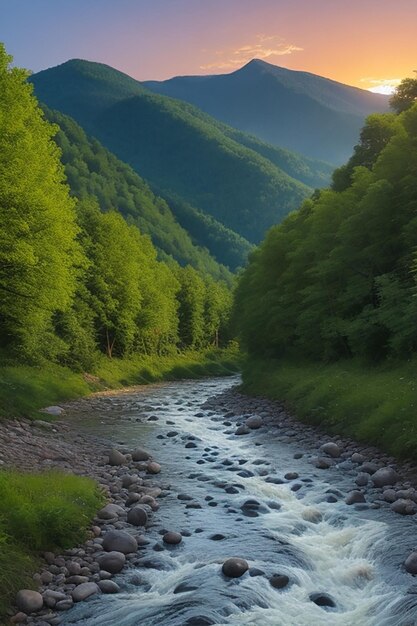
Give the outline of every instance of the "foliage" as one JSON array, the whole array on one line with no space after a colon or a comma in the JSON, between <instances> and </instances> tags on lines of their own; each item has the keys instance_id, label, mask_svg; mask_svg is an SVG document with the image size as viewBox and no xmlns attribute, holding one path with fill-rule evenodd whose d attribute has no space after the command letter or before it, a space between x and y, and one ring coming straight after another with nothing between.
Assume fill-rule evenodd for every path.
<instances>
[{"instance_id":1,"label":"foliage","mask_svg":"<svg viewBox=\"0 0 417 626\"><path fill-rule=\"evenodd\" d=\"M417 100L417 78L405 78L396 89L390 100L390 107L397 113L401 113L409 109Z\"/></svg>"},{"instance_id":2,"label":"foliage","mask_svg":"<svg viewBox=\"0 0 417 626\"><path fill-rule=\"evenodd\" d=\"M351 183L341 185L341 190L325 190L306 202L298 212L290 215L282 224L271 229L265 240L252 256L249 266L242 276L236 294L235 315L242 340L251 355L277 357L288 354L328 361L353 356L376 362L388 358L407 358L417 350L417 303L415 279L417 236L417 104L397 117L387 115L371 116L362 134L362 143L355 152L356 165L349 176Z\"/></svg>"},{"instance_id":3,"label":"foliage","mask_svg":"<svg viewBox=\"0 0 417 626\"><path fill-rule=\"evenodd\" d=\"M311 192L310 188L287 174L259 151L248 147L239 142L238 137L215 120L189 104L152 93L138 83L134 86L131 79L106 66L85 61L71 61L31 77L39 98L49 106L73 117L86 131L99 139L103 144L147 179L160 194L174 194L193 207L210 215L251 242L259 241L267 228L281 219ZM120 90L120 83L126 80L125 89Z\"/></svg>"},{"instance_id":4,"label":"foliage","mask_svg":"<svg viewBox=\"0 0 417 626\"><path fill-rule=\"evenodd\" d=\"M100 355L127 357L136 354L170 354L185 348L201 349L209 347L226 341L226 318L230 309L230 292L225 281L214 282L208 272L231 283L231 273L212 259L207 251L194 247L190 239L176 222L166 203L152 194L146 184L130 169L92 140L72 121L57 114L47 114L64 125L58 139L64 151L62 156L76 200L70 197L59 158L61 154L51 138L59 129L46 122L21 69L9 69L10 60L2 47L0 53L0 83L3 89L0 95L0 157L2 165L0 180L1 241L0 264L0 350L10 362L43 363L47 360L67 365L76 370L92 370ZM165 253L165 260L160 260L149 236L140 232L137 226L139 222L162 239L166 232L165 251L182 245L184 268ZM196 262L199 271L184 263L189 259ZM125 211L126 220L112 205ZM99 81L103 78L100 73L94 75Z\"/></svg>"},{"instance_id":5,"label":"foliage","mask_svg":"<svg viewBox=\"0 0 417 626\"><path fill-rule=\"evenodd\" d=\"M360 362L353 360L342 360L337 363L327 364L312 363L299 358L295 359L263 360L251 360L245 365L243 373L243 388L246 392L285 402L303 421L320 426L329 431L375 445L396 456L414 458L417 452L417 425L415 417L415 408L417 404L417 390L415 376L416 360L399 363L388 363L366 368Z\"/></svg>"},{"instance_id":6,"label":"foliage","mask_svg":"<svg viewBox=\"0 0 417 626\"><path fill-rule=\"evenodd\" d=\"M230 281L230 275L225 267L218 264L223 263L233 269L246 262L249 244L213 220L207 227L202 217L197 220L190 237L186 224L179 220L176 212L160 197L155 196L145 181L130 167L118 159L95 139L89 138L80 126L70 117L44 107L46 118L60 127L54 139L62 152L61 158L72 194L82 200L94 195L103 213L111 210L120 212L129 223L136 225L142 233L150 236L162 261L172 257L182 265L190 264L201 272L209 273L216 278ZM230 239L233 240L236 258L232 257L228 251L230 246ZM207 229L209 236L204 236ZM219 262L214 261L212 254Z\"/></svg>"},{"instance_id":7,"label":"foliage","mask_svg":"<svg viewBox=\"0 0 417 626\"><path fill-rule=\"evenodd\" d=\"M64 182L64 172L59 160L59 152L52 138L57 129L45 121L34 97L25 72L17 68L10 68L11 59L0 44L0 294L0 324L1 328L0 347L14 352L20 358L36 360L40 351L54 356L60 348L53 334L52 320L55 312L68 310L75 290L77 267L83 257L75 239L77 231L73 201Z\"/></svg>"},{"instance_id":8,"label":"foliage","mask_svg":"<svg viewBox=\"0 0 417 626\"><path fill-rule=\"evenodd\" d=\"M51 471L40 474L25 474L1 470L0 475L0 618L4 615L9 603L19 589L33 587L31 576L36 567L36 554L40 551L63 549L74 546L86 537L87 530L95 513L104 502L104 498L95 482L90 479Z\"/></svg>"}]
</instances>

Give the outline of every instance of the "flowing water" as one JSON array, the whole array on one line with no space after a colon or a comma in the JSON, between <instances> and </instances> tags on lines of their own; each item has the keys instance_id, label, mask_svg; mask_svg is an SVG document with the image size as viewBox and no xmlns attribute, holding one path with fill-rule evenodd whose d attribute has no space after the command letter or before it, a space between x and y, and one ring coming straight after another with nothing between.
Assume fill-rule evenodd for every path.
<instances>
[{"instance_id":1,"label":"flowing water","mask_svg":"<svg viewBox=\"0 0 417 626\"><path fill-rule=\"evenodd\" d=\"M127 570L115 577L123 591L116 595L95 597L67 612L63 623L91 626L202 626L212 624L270 626L417 626L417 581L402 569L401 564L417 543L417 527L414 518L394 514L386 507L347 506L340 496L353 488L352 478L336 467L324 472L312 466L305 457L294 461L294 453L310 452L266 432L255 432L243 438L228 434L224 414L200 408L207 398L222 392L239 381L231 378L166 384L86 401L74 407L72 417L79 422L79 428L133 448L138 445L148 448L164 468L158 478L170 484L169 495L162 499L147 534L152 543L144 550L140 567ZM221 573L221 562L232 556L246 558L251 570L240 579L226 579ZM180 545L159 550L161 529L184 531L186 535ZM282 590L273 588L267 579L274 574L287 574L291 583ZM335 603L334 607L317 606L310 598L315 593L328 594ZM277 484L269 481L296 470L300 479ZM184 446L193 436L196 448ZM337 502L328 502L329 494L336 495ZM260 504L242 506L249 500L255 500Z\"/></svg>"}]
</instances>

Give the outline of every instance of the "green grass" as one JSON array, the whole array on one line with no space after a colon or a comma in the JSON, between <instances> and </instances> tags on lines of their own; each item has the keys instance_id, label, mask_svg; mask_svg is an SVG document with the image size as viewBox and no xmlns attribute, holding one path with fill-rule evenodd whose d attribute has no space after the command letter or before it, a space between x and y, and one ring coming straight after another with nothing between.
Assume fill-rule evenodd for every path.
<instances>
[{"instance_id":1,"label":"green grass","mask_svg":"<svg viewBox=\"0 0 417 626\"><path fill-rule=\"evenodd\" d=\"M398 457L414 457L417 453L417 360L399 364L368 367L356 361L346 361L330 364L277 360L273 361L250 361L245 365L243 375L243 390L248 393L282 401L303 421L320 426L331 432L352 437L360 441L371 443Z\"/></svg>"},{"instance_id":2,"label":"green grass","mask_svg":"<svg viewBox=\"0 0 417 626\"><path fill-rule=\"evenodd\" d=\"M92 373L96 378L86 377L67 368L52 364L45 366L33 367L21 365L0 367L0 418L25 417L48 419L38 412L40 408L55 404L87 395L93 391L176 379L231 375L240 369L240 357L237 347L233 346L224 350L209 350L202 352L191 352L164 357L150 356L142 356L130 359L109 359L103 356Z\"/></svg>"},{"instance_id":3,"label":"green grass","mask_svg":"<svg viewBox=\"0 0 417 626\"><path fill-rule=\"evenodd\" d=\"M96 483L91 479L65 474L55 471L38 474L25 474L12 471L0 471L0 617L4 615L19 588L34 587L32 576L38 565L37 554L42 551L64 549L75 545L84 540L91 520L105 500Z\"/></svg>"}]
</instances>

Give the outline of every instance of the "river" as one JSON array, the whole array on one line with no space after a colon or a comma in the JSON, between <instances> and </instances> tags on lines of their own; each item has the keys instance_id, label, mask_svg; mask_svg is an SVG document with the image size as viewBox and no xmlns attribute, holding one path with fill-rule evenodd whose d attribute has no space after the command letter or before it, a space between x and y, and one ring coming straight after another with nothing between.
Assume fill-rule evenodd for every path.
<instances>
[{"instance_id":1,"label":"river","mask_svg":"<svg viewBox=\"0 0 417 626\"><path fill-rule=\"evenodd\" d=\"M204 403L211 397L220 395L240 381L234 378L167 383L129 392L95 397L74 404L67 412L80 430L110 440L117 446L142 446L150 450L163 468L158 478L170 489L152 518L147 534L150 544L143 549L140 564L115 577L122 590L120 594L96 596L77 605L65 614L63 623L91 626L203 626L212 624L244 626L415 626L417 622L417 583L402 567L404 559L417 543L416 516L399 516L382 504L347 506L344 501L345 493L355 488L353 472L337 465L326 471L314 467L309 460L318 447L314 441L304 446L276 428L262 428L242 437L234 435L236 418L226 405L214 409ZM250 570L239 579L226 579L221 572L221 563L233 555L249 561ZM180 531L185 536L179 546L163 546L160 535L164 529ZM288 576L291 582L283 589L275 589L268 580L275 574Z\"/></svg>"}]
</instances>

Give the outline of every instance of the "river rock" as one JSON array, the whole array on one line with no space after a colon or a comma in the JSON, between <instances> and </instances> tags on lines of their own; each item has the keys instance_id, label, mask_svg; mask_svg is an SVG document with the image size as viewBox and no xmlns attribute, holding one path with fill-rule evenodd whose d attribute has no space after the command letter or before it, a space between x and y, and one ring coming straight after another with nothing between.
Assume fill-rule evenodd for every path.
<instances>
[{"instance_id":1,"label":"river rock","mask_svg":"<svg viewBox=\"0 0 417 626\"><path fill-rule=\"evenodd\" d=\"M331 461L327 459L321 457L317 458L313 461L314 466L319 469L329 469L331 466Z\"/></svg>"},{"instance_id":2,"label":"river rock","mask_svg":"<svg viewBox=\"0 0 417 626\"><path fill-rule=\"evenodd\" d=\"M67 597L65 593L49 589L48 589L41 595L43 595L44 603L47 607L52 608L54 608L57 603L57 602L62 601L67 599Z\"/></svg>"},{"instance_id":3,"label":"river rock","mask_svg":"<svg viewBox=\"0 0 417 626\"><path fill-rule=\"evenodd\" d=\"M179 532L169 531L163 535L163 540L166 544L175 545L179 544L182 540L182 536Z\"/></svg>"},{"instance_id":4,"label":"river rock","mask_svg":"<svg viewBox=\"0 0 417 626\"><path fill-rule=\"evenodd\" d=\"M359 470L365 473L371 474L372 475L377 472L379 468L377 464L373 462L365 462L360 466Z\"/></svg>"},{"instance_id":5,"label":"river rock","mask_svg":"<svg viewBox=\"0 0 417 626\"><path fill-rule=\"evenodd\" d=\"M404 564L406 571L411 574L416 575L417 575L417 551L413 551L407 558Z\"/></svg>"},{"instance_id":6,"label":"river rock","mask_svg":"<svg viewBox=\"0 0 417 626\"><path fill-rule=\"evenodd\" d=\"M122 530L113 530L107 532L104 536L102 544L103 549L108 552L115 551L125 554L136 552L138 548L137 542L135 538L127 532Z\"/></svg>"},{"instance_id":7,"label":"river rock","mask_svg":"<svg viewBox=\"0 0 417 626\"><path fill-rule=\"evenodd\" d=\"M100 589L103 593L110 594L114 594L120 592L120 588L118 584L113 581L102 579L104 580L100 580L97 584Z\"/></svg>"},{"instance_id":8,"label":"river rock","mask_svg":"<svg viewBox=\"0 0 417 626\"><path fill-rule=\"evenodd\" d=\"M387 502L391 503L395 502L397 498L397 494L395 490L391 488L384 490L384 491L382 495L383 499Z\"/></svg>"},{"instance_id":9,"label":"river rock","mask_svg":"<svg viewBox=\"0 0 417 626\"><path fill-rule=\"evenodd\" d=\"M111 503L104 507L97 513L97 517L105 520L112 519L116 517L119 517L125 514L127 512L121 506Z\"/></svg>"},{"instance_id":10,"label":"river rock","mask_svg":"<svg viewBox=\"0 0 417 626\"><path fill-rule=\"evenodd\" d=\"M332 607L336 607L335 603L332 598L328 595L324 593L319 593L315 592L317 593L311 593L309 597L312 602L319 606Z\"/></svg>"},{"instance_id":11,"label":"river rock","mask_svg":"<svg viewBox=\"0 0 417 626\"><path fill-rule=\"evenodd\" d=\"M16 605L19 610L27 614L39 611L43 606L43 598L41 594L36 591L24 589L19 591L16 596Z\"/></svg>"},{"instance_id":12,"label":"river rock","mask_svg":"<svg viewBox=\"0 0 417 626\"><path fill-rule=\"evenodd\" d=\"M123 568L126 562L126 558L124 554L120 552L116 551L100 554L97 559L100 569L109 572L113 574L119 573Z\"/></svg>"},{"instance_id":13,"label":"river rock","mask_svg":"<svg viewBox=\"0 0 417 626\"><path fill-rule=\"evenodd\" d=\"M131 452L132 460L135 462L140 462L147 461L149 460L151 456L147 451L142 448L137 448Z\"/></svg>"},{"instance_id":14,"label":"river rock","mask_svg":"<svg viewBox=\"0 0 417 626\"><path fill-rule=\"evenodd\" d=\"M59 416L63 414L65 410L61 407L56 405L53 405L42 409L42 412L53 416Z\"/></svg>"},{"instance_id":15,"label":"river rock","mask_svg":"<svg viewBox=\"0 0 417 626\"><path fill-rule=\"evenodd\" d=\"M351 461L356 464L360 464L364 463L365 459L365 457L361 454L356 452L354 453L353 453L351 457Z\"/></svg>"},{"instance_id":16,"label":"river rock","mask_svg":"<svg viewBox=\"0 0 417 626\"><path fill-rule=\"evenodd\" d=\"M285 587L289 584L289 577L285 575L281 574L274 574L269 580L270 583L273 588L277 589L281 589Z\"/></svg>"},{"instance_id":17,"label":"river rock","mask_svg":"<svg viewBox=\"0 0 417 626\"><path fill-rule=\"evenodd\" d=\"M417 511L417 506L415 502L409 499L404 499L400 498L391 504L391 509L395 512L402 515L414 515Z\"/></svg>"},{"instance_id":18,"label":"river rock","mask_svg":"<svg viewBox=\"0 0 417 626\"><path fill-rule=\"evenodd\" d=\"M224 562L222 567L222 571L224 575L230 578L239 578L248 570L249 566L246 560L239 558L234 557L228 559Z\"/></svg>"},{"instance_id":19,"label":"river rock","mask_svg":"<svg viewBox=\"0 0 417 626\"><path fill-rule=\"evenodd\" d=\"M261 417L256 415L254 415L245 420L245 425L250 429L258 429L263 425L263 421Z\"/></svg>"},{"instance_id":20,"label":"river rock","mask_svg":"<svg viewBox=\"0 0 417 626\"><path fill-rule=\"evenodd\" d=\"M128 523L137 526L146 526L148 520L148 516L145 508L139 505L135 505L127 514L127 519Z\"/></svg>"},{"instance_id":21,"label":"river rock","mask_svg":"<svg viewBox=\"0 0 417 626\"><path fill-rule=\"evenodd\" d=\"M366 502L366 500L364 495L361 491L354 490L347 494L345 501L346 504L350 505L358 503L362 503Z\"/></svg>"},{"instance_id":22,"label":"river rock","mask_svg":"<svg viewBox=\"0 0 417 626\"><path fill-rule=\"evenodd\" d=\"M66 566L70 575L79 575L81 570L81 564L76 561L70 561Z\"/></svg>"},{"instance_id":23,"label":"river rock","mask_svg":"<svg viewBox=\"0 0 417 626\"><path fill-rule=\"evenodd\" d=\"M368 484L370 477L370 475L369 474L364 472L360 472L357 476L355 480L356 484L361 487L365 486Z\"/></svg>"},{"instance_id":24,"label":"river rock","mask_svg":"<svg viewBox=\"0 0 417 626\"><path fill-rule=\"evenodd\" d=\"M372 476L372 480L373 484L377 487L383 487L389 485L393 485L398 482L399 476L393 468L389 467L384 467L377 470Z\"/></svg>"},{"instance_id":25,"label":"river rock","mask_svg":"<svg viewBox=\"0 0 417 626\"><path fill-rule=\"evenodd\" d=\"M161 465L158 463L154 461L152 461L148 463L147 468L147 472L150 474L158 474L161 470Z\"/></svg>"},{"instance_id":26,"label":"river rock","mask_svg":"<svg viewBox=\"0 0 417 626\"><path fill-rule=\"evenodd\" d=\"M95 594L99 592L99 588L97 584L93 582L87 582L79 585L75 587L71 593L73 600L76 602L82 601Z\"/></svg>"},{"instance_id":27,"label":"river rock","mask_svg":"<svg viewBox=\"0 0 417 626\"><path fill-rule=\"evenodd\" d=\"M109 458L108 463L113 466L120 466L126 464L127 462L126 456L116 449L112 449L109 454Z\"/></svg>"},{"instance_id":28,"label":"river rock","mask_svg":"<svg viewBox=\"0 0 417 626\"><path fill-rule=\"evenodd\" d=\"M245 424L240 426L236 429L236 430L234 434L239 436L248 434L250 431L250 430Z\"/></svg>"},{"instance_id":29,"label":"river rock","mask_svg":"<svg viewBox=\"0 0 417 626\"><path fill-rule=\"evenodd\" d=\"M26 623L27 617L26 613L20 612L16 613L10 620L10 621L13 625L14 624Z\"/></svg>"},{"instance_id":30,"label":"river rock","mask_svg":"<svg viewBox=\"0 0 417 626\"><path fill-rule=\"evenodd\" d=\"M326 454L327 454L333 458L337 458L341 456L341 451L339 447L336 443L332 442L327 442L320 447L320 451Z\"/></svg>"},{"instance_id":31,"label":"river rock","mask_svg":"<svg viewBox=\"0 0 417 626\"><path fill-rule=\"evenodd\" d=\"M73 597L68 597L64 600L58 601L55 606L54 609L60 611L64 611L68 610L72 607L74 602L72 598Z\"/></svg>"}]
</instances>

